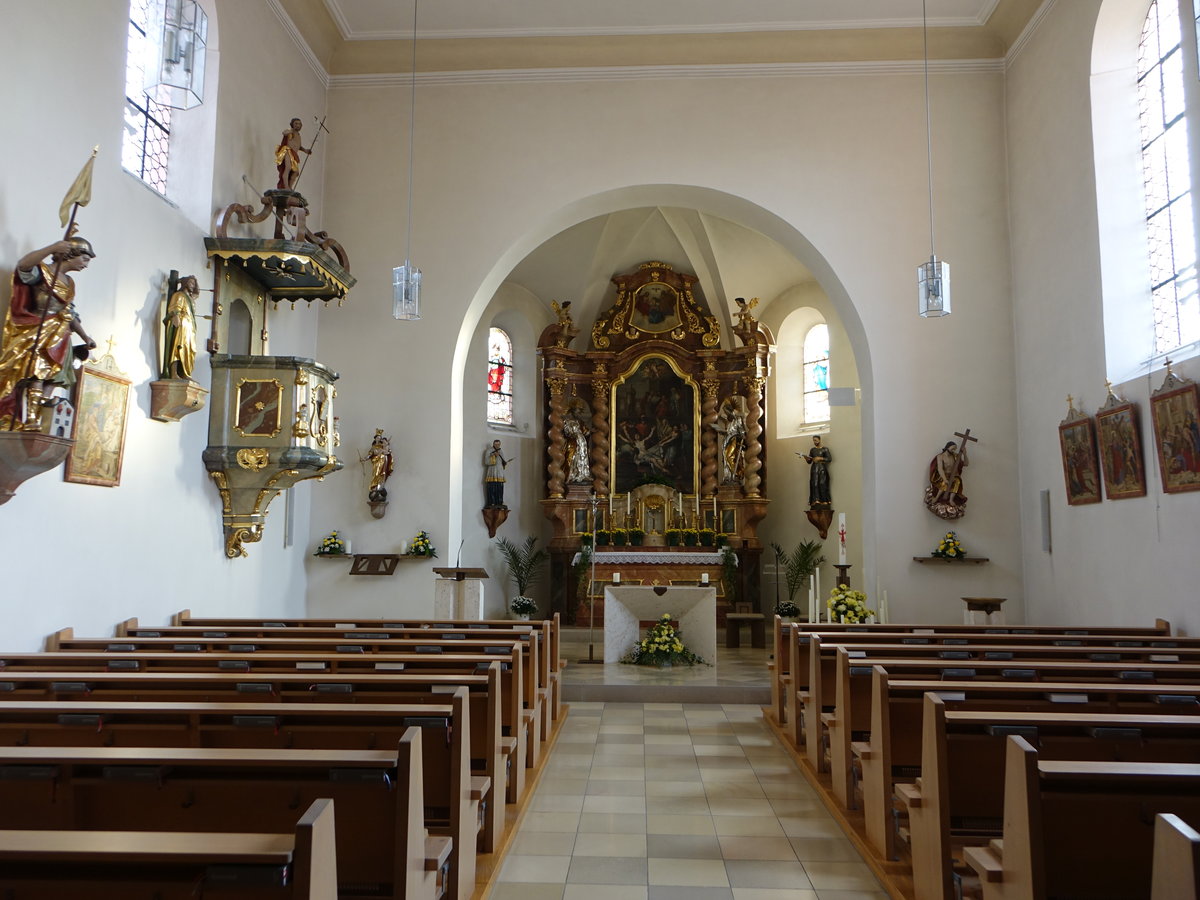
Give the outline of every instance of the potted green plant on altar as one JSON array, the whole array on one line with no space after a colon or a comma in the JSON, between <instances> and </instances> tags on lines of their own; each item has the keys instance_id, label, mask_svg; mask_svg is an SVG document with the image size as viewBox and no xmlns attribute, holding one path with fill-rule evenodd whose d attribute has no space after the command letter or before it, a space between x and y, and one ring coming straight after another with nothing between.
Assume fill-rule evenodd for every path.
<instances>
[{"instance_id":1,"label":"potted green plant on altar","mask_svg":"<svg viewBox=\"0 0 1200 900\"><path fill-rule=\"evenodd\" d=\"M685 546L694 547L699 543L699 532L693 528L691 529L683 529L683 542Z\"/></svg>"},{"instance_id":2,"label":"potted green plant on altar","mask_svg":"<svg viewBox=\"0 0 1200 900\"><path fill-rule=\"evenodd\" d=\"M634 546L642 546L644 542L645 532L643 528L632 528L628 530L629 545Z\"/></svg>"},{"instance_id":3,"label":"potted green plant on altar","mask_svg":"<svg viewBox=\"0 0 1200 900\"><path fill-rule=\"evenodd\" d=\"M682 529L668 529L665 533L666 542L668 546L676 547L681 545L683 541L683 533Z\"/></svg>"},{"instance_id":4,"label":"potted green plant on altar","mask_svg":"<svg viewBox=\"0 0 1200 900\"><path fill-rule=\"evenodd\" d=\"M609 545L611 538L611 532L606 529L600 529L595 532L595 540L596 546L605 546Z\"/></svg>"},{"instance_id":5,"label":"potted green plant on altar","mask_svg":"<svg viewBox=\"0 0 1200 900\"><path fill-rule=\"evenodd\" d=\"M787 591L787 600L777 604L775 613L782 616L799 616L799 608L795 601L797 595L811 575L824 561L822 544L817 541L803 541L789 552L785 551L778 543L772 542L771 546L775 550L777 570L782 571ZM796 611L791 613L786 613L779 611L786 601Z\"/></svg>"},{"instance_id":6,"label":"potted green plant on altar","mask_svg":"<svg viewBox=\"0 0 1200 900\"><path fill-rule=\"evenodd\" d=\"M715 544L716 533L714 529L705 528L698 531L698 537L700 546L711 547Z\"/></svg>"},{"instance_id":7,"label":"potted green plant on altar","mask_svg":"<svg viewBox=\"0 0 1200 900\"><path fill-rule=\"evenodd\" d=\"M722 532L715 535L715 547L722 548L730 545L731 539L731 535L727 533Z\"/></svg>"},{"instance_id":8,"label":"potted green plant on altar","mask_svg":"<svg viewBox=\"0 0 1200 900\"><path fill-rule=\"evenodd\" d=\"M529 535L522 545L517 545L503 537L496 540L496 545L505 561L509 576L516 586L518 595L512 600L510 608L514 615L526 619L537 611L537 603L527 596L528 589L542 577L549 555L545 548L536 548L538 537Z\"/></svg>"},{"instance_id":9,"label":"potted green plant on altar","mask_svg":"<svg viewBox=\"0 0 1200 900\"><path fill-rule=\"evenodd\" d=\"M692 651L687 649L682 640L682 632L673 627L671 614L665 613L648 631L645 637L638 641L621 662L631 664L664 668L677 664L693 665L706 662Z\"/></svg>"},{"instance_id":10,"label":"potted green plant on altar","mask_svg":"<svg viewBox=\"0 0 1200 900\"><path fill-rule=\"evenodd\" d=\"M843 585L838 585L833 590L827 603L831 620L840 623L863 623L875 612L867 607L867 598L864 592L853 590Z\"/></svg>"},{"instance_id":11,"label":"potted green plant on altar","mask_svg":"<svg viewBox=\"0 0 1200 900\"><path fill-rule=\"evenodd\" d=\"M619 529L621 528L611 530L612 545L617 546L623 546L627 543L628 533L626 529Z\"/></svg>"}]
</instances>

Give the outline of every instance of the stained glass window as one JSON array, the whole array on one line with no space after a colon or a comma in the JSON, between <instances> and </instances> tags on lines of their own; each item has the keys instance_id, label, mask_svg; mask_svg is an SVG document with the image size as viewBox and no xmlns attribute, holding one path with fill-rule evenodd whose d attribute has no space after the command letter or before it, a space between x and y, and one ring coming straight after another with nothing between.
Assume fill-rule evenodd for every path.
<instances>
[{"instance_id":1,"label":"stained glass window","mask_svg":"<svg viewBox=\"0 0 1200 900\"><path fill-rule=\"evenodd\" d=\"M151 44L152 38L147 32L150 16L150 0L131 0L127 52L122 164L125 170L135 175L160 194L166 195L171 109L146 92L144 86L146 62L154 57Z\"/></svg>"},{"instance_id":2,"label":"stained glass window","mask_svg":"<svg viewBox=\"0 0 1200 900\"><path fill-rule=\"evenodd\" d=\"M512 342L507 333L495 327L489 329L489 346L487 376L487 422L513 425L513 397L512 382L513 376L512 353Z\"/></svg>"},{"instance_id":3,"label":"stained glass window","mask_svg":"<svg viewBox=\"0 0 1200 900\"><path fill-rule=\"evenodd\" d=\"M1181 32L1178 3L1156 1L1150 4L1139 45L1138 72L1139 117L1154 322L1154 353L1155 357L1200 339L1200 304L1197 297L1196 250Z\"/></svg>"},{"instance_id":4,"label":"stained glass window","mask_svg":"<svg viewBox=\"0 0 1200 900\"><path fill-rule=\"evenodd\" d=\"M809 425L828 421L830 417L828 392L829 382L829 338L828 325L819 324L812 327L805 337L803 348L803 408L804 424Z\"/></svg>"}]
</instances>

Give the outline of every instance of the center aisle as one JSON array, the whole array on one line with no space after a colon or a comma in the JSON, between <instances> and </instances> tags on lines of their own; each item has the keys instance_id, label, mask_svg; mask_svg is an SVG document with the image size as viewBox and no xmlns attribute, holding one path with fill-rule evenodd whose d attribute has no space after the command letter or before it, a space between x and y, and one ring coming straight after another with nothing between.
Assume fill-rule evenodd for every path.
<instances>
[{"instance_id":1,"label":"center aisle","mask_svg":"<svg viewBox=\"0 0 1200 900\"><path fill-rule=\"evenodd\" d=\"M765 723L759 706L662 703L575 702L563 726L554 750L489 897L493 900L882 900L887 896Z\"/></svg>"}]
</instances>

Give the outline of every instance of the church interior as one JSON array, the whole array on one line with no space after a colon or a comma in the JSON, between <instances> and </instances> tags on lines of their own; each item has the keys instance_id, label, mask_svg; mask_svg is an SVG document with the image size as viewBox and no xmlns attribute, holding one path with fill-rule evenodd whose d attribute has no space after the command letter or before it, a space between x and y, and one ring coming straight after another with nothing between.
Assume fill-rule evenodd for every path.
<instances>
[{"instance_id":1,"label":"church interior","mask_svg":"<svg viewBox=\"0 0 1200 900\"><path fill-rule=\"evenodd\" d=\"M1189 180L1200 177L1200 17L1189 0L823 0L808 3L486 4L471 0L26 0L9 4L2 42L11 98L1 195L0 268L12 284L0 346L0 534L9 553L0 599L6 672L46 649L85 654L152 638L194 651L244 620L259 645L274 623L316 623L370 645L372 633L468 619L498 631L447 637L512 663L479 662L470 691L492 696L523 668L530 692L501 726L490 805L478 800L480 856L472 863L453 803L439 863L393 896L782 900L957 896L1029 897L999 874L1015 856L982 843L944 867L932 784L880 759L878 722L849 721L840 691L872 693L871 641L891 634L889 662L908 680L984 678L989 661L946 649L936 673L911 658L920 642L974 643L990 626L996 670L1025 672L1013 628L1047 642L1054 666L1073 667L1081 629L1146 648L1137 670L1189 662L1200 578L1200 302L1195 271L1200 223ZM644 672L613 660L662 614L716 665ZM1037 770L1037 740L1014 718L987 764ZM838 651L860 619L826 604L838 585L863 594L862 648ZM919 692L906 711L952 719L971 689L956 683L941 707ZM1180 719L1200 697L1197 682L1169 672L1171 704ZM903 801L907 826L885 826L871 781L889 805ZM319 836L331 817L318 800L300 822ZM793 579L788 557L804 544L818 561ZM521 547L541 549L526 583L517 575ZM433 719L459 724L443 684ZM1096 714L1080 687L1059 695ZM1200 758L1190 750L1165 758L1185 769ZM208 628L184 640L170 627Z\"/></svg>"}]
</instances>

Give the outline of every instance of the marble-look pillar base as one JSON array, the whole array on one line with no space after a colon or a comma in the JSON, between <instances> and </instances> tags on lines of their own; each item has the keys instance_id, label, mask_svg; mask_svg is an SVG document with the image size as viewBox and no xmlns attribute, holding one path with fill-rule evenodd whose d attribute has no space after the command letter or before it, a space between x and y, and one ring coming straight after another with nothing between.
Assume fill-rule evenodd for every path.
<instances>
[{"instance_id":1,"label":"marble-look pillar base","mask_svg":"<svg viewBox=\"0 0 1200 900\"><path fill-rule=\"evenodd\" d=\"M482 581L478 579L467 579L459 580L440 578L435 582L434 619L463 620L481 620L483 616L483 596Z\"/></svg>"}]
</instances>

